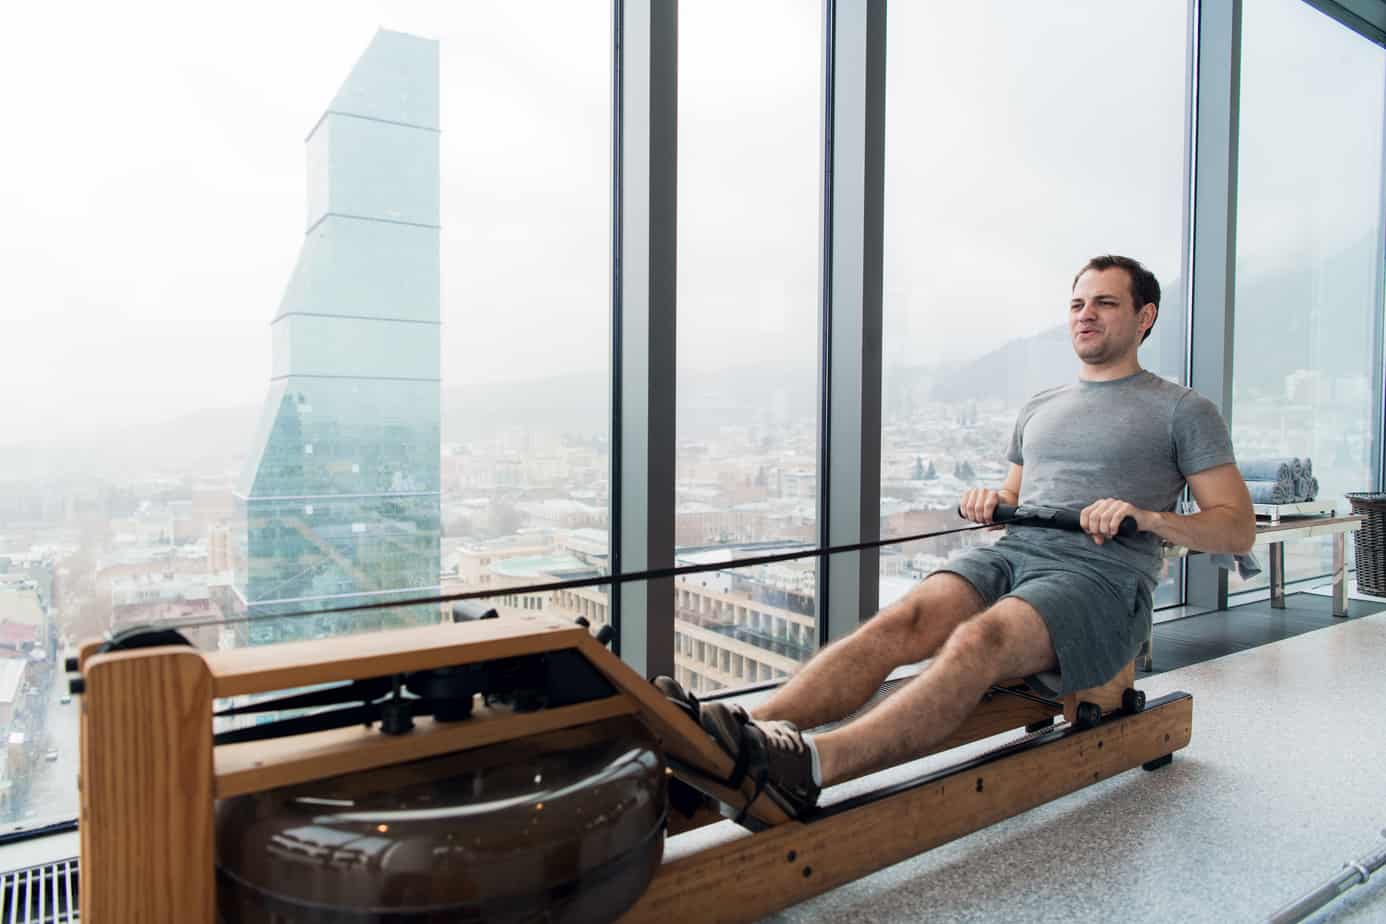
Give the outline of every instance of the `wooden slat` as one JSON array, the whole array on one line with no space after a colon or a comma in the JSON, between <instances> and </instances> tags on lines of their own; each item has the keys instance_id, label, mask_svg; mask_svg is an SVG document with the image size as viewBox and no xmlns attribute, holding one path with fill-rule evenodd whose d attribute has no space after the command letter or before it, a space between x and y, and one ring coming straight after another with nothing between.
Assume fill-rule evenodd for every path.
<instances>
[{"instance_id":1,"label":"wooden slat","mask_svg":"<svg viewBox=\"0 0 1386 924\"><path fill-rule=\"evenodd\" d=\"M584 628L548 618L519 617L411 628L276 645L248 647L204 654L214 678L216 697L224 697L464 664L576 647L581 638L592 638Z\"/></svg>"},{"instance_id":2,"label":"wooden slat","mask_svg":"<svg viewBox=\"0 0 1386 924\"><path fill-rule=\"evenodd\" d=\"M1192 697L1182 696L1136 715L1118 717L1089 730L1069 732L1055 741L1002 757L975 768L964 768L922 784L809 822L792 822L666 863L639 901L620 921L624 924L666 924L670 921L750 922L875 871L1186 746L1192 734Z\"/></svg>"},{"instance_id":3,"label":"wooden slat","mask_svg":"<svg viewBox=\"0 0 1386 924\"><path fill-rule=\"evenodd\" d=\"M584 632L580 645L582 653L610 682L637 702L644 719L661 741L661 745L670 756L703 776L688 776L686 781L705 793L739 808L752 791L752 783L744 783L740 797L723 787L714 784L706 778L726 779L732 770L733 762L701 727L589 634ZM763 795L753 805L751 814L767 825L783 824L789 820L789 815Z\"/></svg>"},{"instance_id":4,"label":"wooden slat","mask_svg":"<svg viewBox=\"0 0 1386 924\"><path fill-rule=\"evenodd\" d=\"M415 729L404 735L392 736L358 726L270 740L224 745L215 749L215 794L222 798L469 749L512 739L571 727L636 712L636 704L627 696L619 694L604 699L529 713L512 713L479 707L470 718L459 722L436 722L428 718L416 720Z\"/></svg>"},{"instance_id":5,"label":"wooden slat","mask_svg":"<svg viewBox=\"0 0 1386 924\"><path fill-rule=\"evenodd\" d=\"M80 918L84 921L137 921L164 924L213 920L214 906L211 706L213 687L202 656L186 647L165 647L91 656L85 668L86 691L82 697L81 788L80 816L82 881Z\"/></svg>"},{"instance_id":6,"label":"wooden slat","mask_svg":"<svg viewBox=\"0 0 1386 924\"><path fill-rule=\"evenodd\" d=\"M91 730L91 711L87 708L84 694L79 701L78 718L79 751L78 760L77 786L79 801L79 856L82 862L93 855L93 846L96 839L93 834L89 801L94 791L88 787L86 781L92 774L94 765L99 764L93 752L93 738ZM98 643L88 642L81 644L79 658L84 669L87 659L89 647L93 650ZM79 897L79 912L86 915L89 906Z\"/></svg>"},{"instance_id":7,"label":"wooden slat","mask_svg":"<svg viewBox=\"0 0 1386 924\"><path fill-rule=\"evenodd\" d=\"M102 639L92 639L81 643L78 650L79 671L84 670L87 662L88 658L97 653L99 649L104 642Z\"/></svg>"}]
</instances>

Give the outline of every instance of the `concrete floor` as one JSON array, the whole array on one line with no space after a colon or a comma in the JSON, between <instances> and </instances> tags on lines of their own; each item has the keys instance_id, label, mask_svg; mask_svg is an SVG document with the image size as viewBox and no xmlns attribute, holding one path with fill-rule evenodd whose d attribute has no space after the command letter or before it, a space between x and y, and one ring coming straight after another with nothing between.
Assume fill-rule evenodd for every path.
<instances>
[{"instance_id":1,"label":"concrete floor","mask_svg":"<svg viewBox=\"0 0 1386 924\"><path fill-rule=\"evenodd\" d=\"M1193 742L1158 772L1131 771L902 863L766 919L773 922L1140 921L1256 921L1264 918L1378 845L1386 819L1386 715L1378 711L1386 683L1386 613L1354 620L1137 681L1152 697L1181 689L1195 696ZM1315 917L1314 921L1386 921L1385 870ZM846 785L825 793L825 803L844 797ZM854 784L881 785L882 775Z\"/></svg>"}]
</instances>

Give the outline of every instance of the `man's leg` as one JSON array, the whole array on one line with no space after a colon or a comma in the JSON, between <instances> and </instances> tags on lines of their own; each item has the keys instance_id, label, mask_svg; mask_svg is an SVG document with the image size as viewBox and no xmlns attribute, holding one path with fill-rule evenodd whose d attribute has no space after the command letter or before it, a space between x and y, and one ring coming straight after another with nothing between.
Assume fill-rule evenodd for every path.
<instances>
[{"instance_id":1,"label":"man's leg","mask_svg":"<svg viewBox=\"0 0 1386 924\"><path fill-rule=\"evenodd\" d=\"M813 737L825 786L916 758L959 727L976 706L990 685L998 681L1054 669L1058 664L1047 627L1036 609L1024 601L1010 596L954 630L928 669L863 717L837 729Z\"/></svg>"},{"instance_id":2,"label":"man's leg","mask_svg":"<svg viewBox=\"0 0 1386 924\"><path fill-rule=\"evenodd\" d=\"M835 642L817 654L767 701L751 712L756 720L786 720L804 730L844 718L867 702L895 667L923 660L934 655L959 625L982 610L982 598L968 581L951 572L934 573L907 596L889 606L846 637Z\"/></svg>"}]
</instances>

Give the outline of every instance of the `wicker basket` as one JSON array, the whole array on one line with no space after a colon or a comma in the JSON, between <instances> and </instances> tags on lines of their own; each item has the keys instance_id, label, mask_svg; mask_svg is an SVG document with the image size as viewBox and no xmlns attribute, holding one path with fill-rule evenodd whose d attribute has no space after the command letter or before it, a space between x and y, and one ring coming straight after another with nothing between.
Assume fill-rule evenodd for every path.
<instances>
[{"instance_id":1,"label":"wicker basket","mask_svg":"<svg viewBox=\"0 0 1386 924\"><path fill-rule=\"evenodd\" d=\"M1386 597L1386 493L1349 493L1345 495L1350 502L1353 514L1363 515L1365 519L1360 530L1354 533L1357 587L1360 592L1370 595Z\"/></svg>"}]
</instances>

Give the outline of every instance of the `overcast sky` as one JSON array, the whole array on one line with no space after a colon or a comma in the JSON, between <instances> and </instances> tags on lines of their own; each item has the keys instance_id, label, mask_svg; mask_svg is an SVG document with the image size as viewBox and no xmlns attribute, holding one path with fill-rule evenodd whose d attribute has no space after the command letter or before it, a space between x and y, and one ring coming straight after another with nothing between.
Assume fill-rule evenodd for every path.
<instances>
[{"instance_id":1,"label":"overcast sky","mask_svg":"<svg viewBox=\"0 0 1386 924\"><path fill-rule=\"evenodd\" d=\"M497 382L606 367L608 334L609 2L241 2L219 6L179 3L30 3L7 11L0 52L8 140L0 149L0 382L8 442L38 440L217 407L259 404L270 376L270 324L303 239L306 137L378 26L441 40L444 382ZM1167 282L1179 272L1186 13L1180 0L949 3L916 1L891 5L888 62L885 308L887 364L976 356L1000 341L1061 322L1071 274L1090 255L1111 250L1141 257ZM821 4L818 0L683 0L680 29L680 365L704 369L754 362L814 363L817 309ZM1383 55L1295 0L1248 0L1244 120L1277 124L1272 142L1243 147L1244 202L1259 203L1243 225L1242 258L1264 264L1299 246L1331 247L1371 229L1380 203L1343 175L1380 181ZM1285 54L1285 36L1314 36Z\"/></svg>"}]
</instances>

